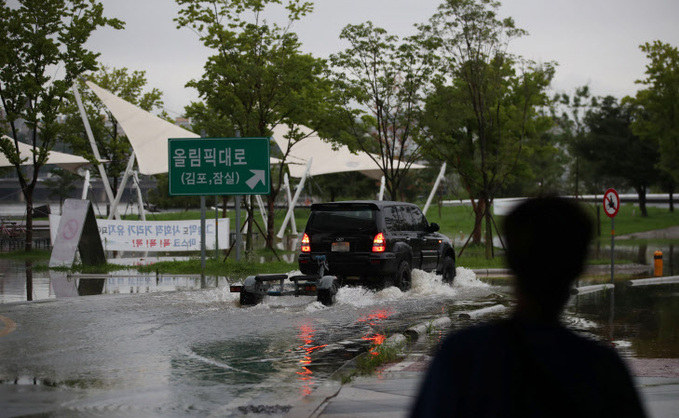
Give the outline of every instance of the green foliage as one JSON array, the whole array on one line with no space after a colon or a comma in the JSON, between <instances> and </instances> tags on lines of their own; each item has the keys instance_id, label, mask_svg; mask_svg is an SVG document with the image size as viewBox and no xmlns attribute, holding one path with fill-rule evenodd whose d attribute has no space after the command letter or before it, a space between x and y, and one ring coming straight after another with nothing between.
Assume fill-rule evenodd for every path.
<instances>
[{"instance_id":1,"label":"green foliage","mask_svg":"<svg viewBox=\"0 0 679 418\"><path fill-rule=\"evenodd\" d=\"M348 145L350 149L357 149L367 153L373 159L384 175L387 194L393 199L398 199L398 191L413 162L420 158L418 143L425 134L420 123L423 95L434 71L434 56L426 50L419 37L413 37L400 41L398 37L389 34L383 29L368 22L356 25L346 25L339 37L351 45L345 51L332 55L330 59L334 67L333 77L339 105L340 140Z\"/></svg>"},{"instance_id":2,"label":"green foliage","mask_svg":"<svg viewBox=\"0 0 679 418\"><path fill-rule=\"evenodd\" d=\"M0 253L0 258L5 259L12 259L30 261L48 261L51 256L51 250L43 250L33 249L30 251L25 251L3 252Z\"/></svg>"},{"instance_id":3,"label":"green foliage","mask_svg":"<svg viewBox=\"0 0 679 418\"><path fill-rule=\"evenodd\" d=\"M312 177L305 187L324 201L348 200L353 199L373 199L379 189L379 181L368 177L358 172L346 172L342 173L336 173Z\"/></svg>"},{"instance_id":4,"label":"green foliage","mask_svg":"<svg viewBox=\"0 0 679 418\"><path fill-rule=\"evenodd\" d=\"M636 205L628 204L622 204L615 218L615 230L616 236L625 235L641 232L667 228L674 226L679 225L679 214L675 212L670 212L665 208L650 206L647 208L648 216L644 217ZM608 218L602 215L602 225L610 225ZM603 235L605 235L606 228L602 226ZM610 240L610 235L604 239Z\"/></svg>"},{"instance_id":5,"label":"green foliage","mask_svg":"<svg viewBox=\"0 0 679 418\"><path fill-rule=\"evenodd\" d=\"M110 26L119 29L124 25L119 20L104 18L103 5L95 0L17 0L13 8L4 1L0 2L0 97L14 143L3 141L1 149L15 167L26 203L27 215L27 229L26 250L30 250L32 245L32 224L33 194L39 173L59 135L61 128L58 118L60 107L71 85L81 74L95 69L98 54L87 49L85 45L92 32L102 26ZM35 148L32 155L19 157L18 151L18 128L17 121L22 118L31 132L25 141ZM24 171L20 166L26 156L32 166Z\"/></svg>"},{"instance_id":6,"label":"green foliage","mask_svg":"<svg viewBox=\"0 0 679 418\"><path fill-rule=\"evenodd\" d=\"M54 168L50 170L51 176L45 179L44 184L49 188L49 197L51 198L58 197L61 208L65 199L71 197L71 195L76 189L75 182L81 179L79 175L60 168Z\"/></svg>"},{"instance_id":7,"label":"green foliage","mask_svg":"<svg viewBox=\"0 0 679 418\"><path fill-rule=\"evenodd\" d=\"M148 191L148 201L162 209L175 208L182 208L186 210L190 208L200 208L200 197L194 196L169 196L169 179L168 174L160 174L156 176L156 188Z\"/></svg>"},{"instance_id":8,"label":"green foliage","mask_svg":"<svg viewBox=\"0 0 679 418\"><path fill-rule=\"evenodd\" d=\"M594 176L606 182L606 187L616 187L621 189L629 187L633 187L638 193L642 215L646 216L647 211L645 202L647 189L659 180L659 174L655 164L660 160L656 143L642 140L632 132L631 127L633 116L632 108L629 102L619 105L615 98L609 96L597 101L597 105L588 112L585 121L588 128L588 134L576 145L576 153L590 163L594 169Z\"/></svg>"},{"instance_id":9,"label":"green foliage","mask_svg":"<svg viewBox=\"0 0 679 418\"><path fill-rule=\"evenodd\" d=\"M393 346L382 344L372 345L368 353L365 353L356 358L356 371L362 375L368 375L373 373L379 367L389 363L393 363L401 359L402 355L402 348L397 346Z\"/></svg>"},{"instance_id":10,"label":"green foliage","mask_svg":"<svg viewBox=\"0 0 679 418\"><path fill-rule=\"evenodd\" d=\"M179 17L175 19L179 27L186 27L196 31L205 46L215 51L205 65L205 71L201 79L189 81L188 86L196 88L205 105L192 104L188 110L193 117L200 116L196 123L209 134L211 129L220 130L216 134L236 132L245 137L270 136L276 125L285 124L293 128L289 134L291 147L310 134L294 128L303 124L314 130L323 125L329 104L330 84L325 75L325 61L300 52L300 43L295 33L290 31L291 25L313 10L311 3L298 0L222 0L211 2L196 0L176 0L180 7ZM275 200L280 190L283 177L283 163L274 172L268 207L273 212ZM283 6L288 14L285 26L264 19L267 9L276 6ZM267 226L267 246L273 246L273 213L269 214L271 220ZM283 162L291 152L287 149L282 151Z\"/></svg>"},{"instance_id":11,"label":"green foliage","mask_svg":"<svg viewBox=\"0 0 679 418\"><path fill-rule=\"evenodd\" d=\"M551 101L550 112L558 130L556 134L558 141L566 153L566 162L563 167L568 167L569 179L568 183L559 189L565 194L580 195L584 192L580 186L584 183L588 191L597 191L604 187L597 183L597 179L593 174L593 169L587 160L581 159L576 149L579 143L584 140L587 132L587 127L585 123L585 116L592 106L596 105L596 98L592 98L588 86L582 86L575 89L574 93L570 96L565 93L557 93Z\"/></svg>"},{"instance_id":12,"label":"green foliage","mask_svg":"<svg viewBox=\"0 0 679 418\"><path fill-rule=\"evenodd\" d=\"M646 87L638 91L634 101L636 105L635 119L632 124L632 130L645 140L658 143L660 155L660 168L674 178L674 183L679 182L679 48L656 40L652 43L645 43L640 47L650 61L646 67L646 78L637 82Z\"/></svg>"},{"instance_id":13,"label":"green foliage","mask_svg":"<svg viewBox=\"0 0 679 418\"><path fill-rule=\"evenodd\" d=\"M261 263L258 261L236 261L230 258L225 261L212 259L206 260L206 265L205 274L212 276L225 276L231 278L242 278L250 275L287 272L297 269L296 264L276 261ZM138 267L138 271L144 273L149 273L156 272L172 274L199 274L201 271L201 262L199 258L193 258L186 261L173 261L161 262L150 265Z\"/></svg>"},{"instance_id":14,"label":"green foliage","mask_svg":"<svg viewBox=\"0 0 679 418\"><path fill-rule=\"evenodd\" d=\"M521 157L523 150L531 145L530 138L535 140L535 150L539 149L537 140L550 126L549 117L538 111L549 103L545 93L554 74L554 63L538 65L509 54L507 50L510 40L525 35L525 31L515 27L511 19L500 20L495 13L500 3L486 0L454 0L443 3L428 24L420 27L423 38L429 39L427 44L440 59L443 76L435 84L435 90L427 100L425 123L432 134L432 140L426 143L427 151L434 158L445 160L459 175L463 184L474 204L476 219L474 242L481 243L481 222L486 220L486 257L492 257L492 223L489 209L493 200L508 180L520 175L527 176L531 169Z\"/></svg>"}]
</instances>

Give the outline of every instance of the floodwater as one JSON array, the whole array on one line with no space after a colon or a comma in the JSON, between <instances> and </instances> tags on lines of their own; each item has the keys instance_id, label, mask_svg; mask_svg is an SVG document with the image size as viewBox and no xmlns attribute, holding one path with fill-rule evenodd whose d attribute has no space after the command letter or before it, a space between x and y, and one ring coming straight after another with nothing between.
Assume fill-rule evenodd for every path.
<instances>
[{"instance_id":1,"label":"floodwater","mask_svg":"<svg viewBox=\"0 0 679 418\"><path fill-rule=\"evenodd\" d=\"M601 339L609 341L614 344L623 356L643 358L679 358L679 283L641 286L631 286L627 283L617 284L614 293L611 289L575 297L572 302L567 319L577 329L589 332Z\"/></svg>"},{"instance_id":2,"label":"floodwater","mask_svg":"<svg viewBox=\"0 0 679 418\"><path fill-rule=\"evenodd\" d=\"M261 305L241 309L237 294L229 294L224 277L202 281L198 277L138 278L123 276L106 280L101 296L55 298L47 273L33 274L35 302L25 303L25 276L23 263L3 260L4 277L0 278L0 319L10 319L17 329L0 338L0 390L16 410L8 410L6 416L47 413L57 416L148 416L152 417L217 416L282 416L296 402L311 393L339 367L388 336L440 316L451 316L454 329L508 314L514 301L508 286L482 283L470 270L460 268L453 287L442 284L436 275L414 271L412 289L405 293L393 287L375 293L361 288L341 288L335 305L327 308L310 297L267 297ZM679 284L630 287L621 282L614 290L604 290L573 297L564 320L572 329L612 343L627 357L676 358L679 354ZM417 344L409 350L429 351L445 334L435 334L426 346Z\"/></svg>"},{"instance_id":3,"label":"floodwater","mask_svg":"<svg viewBox=\"0 0 679 418\"><path fill-rule=\"evenodd\" d=\"M0 315L15 322L16 330L0 338L0 391L11 398L14 407L23 405L31 409L18 411L24 414L48 411L58 416L239 416L264 411L269 415L280 416L298 400L309 394L345 362L370 348L372 343L433 317L444 315L451 306L460 311L497 304L505 299L496 293L498 289L478 281L472 271L461 269L454 287L442 284L437 276L416 271L413 276L413 289L405 294L393 287L376 293L360 288L341 288L334 306L325 307L310 297L290 297L268 298L261 305L245 308L239 307L238 296L223 288L132 294L117 294L42 300L30 303L12 303L0 305ZM45 402L37 405L31 401L37 396Z\"/></svg>"}]
</instances>

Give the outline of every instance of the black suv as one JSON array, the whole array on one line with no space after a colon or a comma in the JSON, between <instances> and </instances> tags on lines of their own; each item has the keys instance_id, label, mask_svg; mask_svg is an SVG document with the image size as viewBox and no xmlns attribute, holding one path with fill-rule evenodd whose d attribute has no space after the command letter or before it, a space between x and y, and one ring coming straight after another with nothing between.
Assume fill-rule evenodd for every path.
<instances>
[{"instance_id":1,"label":"black suv","mask_svg":"<svg viewBox=\"0 0 679 418\"><path fill-rule=\"evenodd\" d=\"M305 274L318 274L318 263L314 261L319 254L326 257L329 274L338 276L341 284L363 284L375 288L381 288L391 283L404 291L411 287L411 268L442 274L444 282L451 283L455 276L455 254L451 241L445 236L437 232L440 228L435 222L430 225L417 205L390 201L347 201L340 202L313 204L303 237L298 261L301 272Z\"/></svg>"}]
</instances>

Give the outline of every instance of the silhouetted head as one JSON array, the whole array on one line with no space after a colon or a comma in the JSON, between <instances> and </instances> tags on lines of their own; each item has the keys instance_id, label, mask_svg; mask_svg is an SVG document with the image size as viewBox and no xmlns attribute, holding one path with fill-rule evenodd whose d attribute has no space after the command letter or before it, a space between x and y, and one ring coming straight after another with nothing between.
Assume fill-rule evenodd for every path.
<instances>
[{"instance_id":1,"label":"silhouetted head","mask_svg":"<svg viewBox=\"0 0 679 418\"><path fill-rule=\"evenodd\" d=\"M519 307L528 306L535 313L546 318L556 318L568 299L571 285L583 270L592 234L592 227L589 215L574 201L556 197L542 197L527 200L515 208L504 220L504 230L506 238L506 252L508 265L515 273Z\"/></svg>"}]
</instances>

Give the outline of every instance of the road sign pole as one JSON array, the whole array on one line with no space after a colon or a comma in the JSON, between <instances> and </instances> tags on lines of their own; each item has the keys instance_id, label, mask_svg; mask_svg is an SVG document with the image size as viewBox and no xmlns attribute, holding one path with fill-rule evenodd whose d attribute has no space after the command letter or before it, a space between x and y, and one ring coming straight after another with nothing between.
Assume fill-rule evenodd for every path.
<instances>
[{"instance_id":1,"label":"road sign pole","mask_svg":"<svg viewBox=\"0 0 679 418\"><path fill-rule=\"evenodd\" d=\"M219 239L218 241L219 232L218 234L219 229L218 225L219 215L219 196L215 194L215 259L216 261L219 257Z\"/></svg>"},{"instance_id":2,"label":"road sign pole","mask_svg":"<svg viewBox=\"0 0 679 418\"><path fill-rule=\"evenodd\" d=\"M241 202L241 195L236 195L234 201L235 199L235 224L236 238L235 242L236 248L236 261L240 261L241 255L242 240L241 229L241 214L240 210Z\"/></svg>"},{"instance_id":3,"label":"road sign pole","mask_svg":"<svg viewBox=\"0 0 679 418\"><path fill-rule=\"evenodd\" d=\"M206 247L205 243L206 239L206 201L205 196L200 196L201 214L201 220L200 224L201 232L200 236L201 242L201 276L204 277L206 266Z\"/></svg>"},{"instance_id":4,"label":"road sign pole","mask_svg":"<svg viewBox=\"0 0 679 418\"><path fill-rule=\"evenodd\" d=\"M614 244L615 230L614 221L614 217L611 217L611 284L614 284L614 258L615 260L614 253L615 255L614 250L615 249Z\"/></svg>"},{"instance_id":5,"label":"road sign pole","mask_svg":"<svg viewBox=\"0 0 679 418\"><path fill-rule=\"evenodd\" d=\"M620 206L620 199L618 194L615 189L609 189L605 192L603 202L604 210L606 214L611 220L611 284L614 284L614 241L615 231L614 218L617 214L619 210Z\"/></svg>"}]
</instances>

